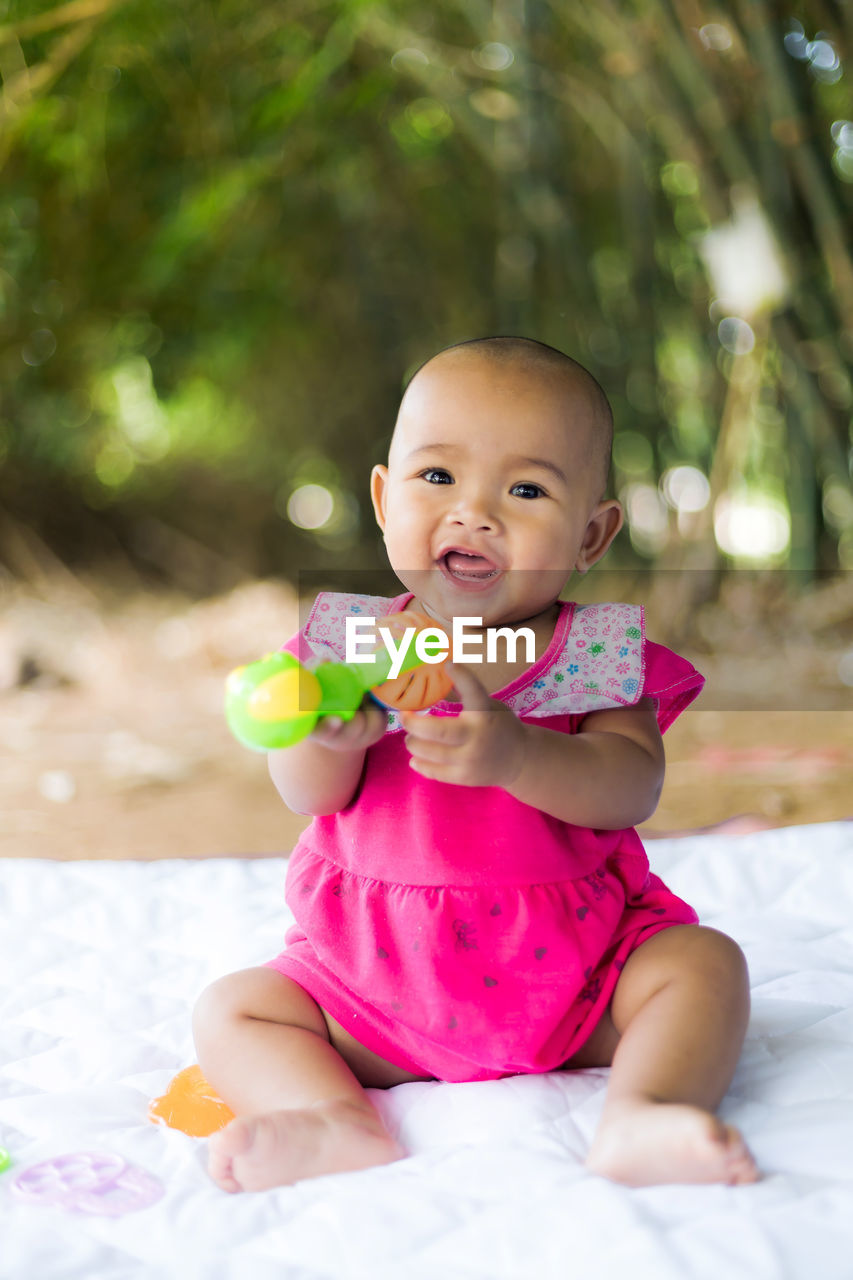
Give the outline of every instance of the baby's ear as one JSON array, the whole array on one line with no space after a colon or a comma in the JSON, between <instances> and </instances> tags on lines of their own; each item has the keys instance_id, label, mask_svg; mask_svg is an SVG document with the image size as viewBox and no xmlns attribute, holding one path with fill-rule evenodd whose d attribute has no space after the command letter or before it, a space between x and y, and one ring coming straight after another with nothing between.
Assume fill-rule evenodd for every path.
<instances>
[{"instance_id":1,"label":"baby's ear","mask_svg":"<svg viewBox=\"0 0 853 1280\"><path fill-rule=\"evenodd\" d=\"M590 516L575 566L579 574L584 574L599 560L603 557L623 525L624 515L621 505L616 499L600 502Z\"/></svg>"},{"instance_id":2,"label":"baby's ear","mask_svg":"<svg viewBox=\"0 0 853 1280\"><path fill-rule=\"evenodd\" d=\"M384 533L386 521L386 500L388 481L388 468L383 465L375 465L371 473L370 486L371 498L376 519L380 528Z\"/></svg>"}]
</instances>

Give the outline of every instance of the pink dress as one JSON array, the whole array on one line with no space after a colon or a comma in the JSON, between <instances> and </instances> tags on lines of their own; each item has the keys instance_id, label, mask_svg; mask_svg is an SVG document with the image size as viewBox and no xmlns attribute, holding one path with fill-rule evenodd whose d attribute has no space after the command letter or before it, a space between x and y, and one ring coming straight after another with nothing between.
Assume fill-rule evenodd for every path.
<instances>
[{"instance_id":1,"label":"pink dress","mask_svg":"<svg viewBox=\"0 0 853 1280\"><path fill-rule=\"evenodd\" d=\"M363 775L353 801L339 813L314 819L290 856L285 895L296 922L286 935L286 950L269 964L297 982L365 1047L406 1071L447 1081L474 1081L556 1069L580 1048L606 1010L627 955L655 932L673 925L697 923L696 913L652 874L636 830L593 830L569 824L522 803L499 787L464 787L424 778L409 768L403 733L394 714L384 737L367 752ZM635 704L642 697L654 698L662 731L698 695L705 680L688 661L645 639L643 608L626 604L564 605L549 647L535 664L495 695L523 719L571 735L589 711ZM303 659L344 657L344 618L348 612L377 617L406 608L412 596L389 598L323 593L317 598L305 629L285 647ZM429 714L456 716L460 704L441 702Z\"/></svg>"}]
</instances>

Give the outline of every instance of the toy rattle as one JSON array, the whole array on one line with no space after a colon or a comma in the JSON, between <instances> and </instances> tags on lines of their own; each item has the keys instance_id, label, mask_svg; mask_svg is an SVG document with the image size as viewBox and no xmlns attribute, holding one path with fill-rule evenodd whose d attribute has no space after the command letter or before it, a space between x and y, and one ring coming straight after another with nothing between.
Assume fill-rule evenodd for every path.
<instances>
[{"instance_id":1,"label":"toy rattle","mask_svg":"<svg viewBox=\"0 0 853 1280\"><path fill-rule=\"evenodd\" d=\"M309 670L288 652L272 653L253 663L236 668L226 680L225 718L238 740L255 751L291 747L308 735L322 717L337 716L346 722L354 717L367 692L391 709L422 710L445 698L454 684L444 668L445 662L424 665L416 650L412 636L397 678L388 679L393 660L389 652L378 649L368 663L323 662ZM403 640L407 628L415 627L416 631L435 628L434 621L418 611L408 610L376 620L378 624L387 628L397 643Z\"/></svg>"}]
</instances>

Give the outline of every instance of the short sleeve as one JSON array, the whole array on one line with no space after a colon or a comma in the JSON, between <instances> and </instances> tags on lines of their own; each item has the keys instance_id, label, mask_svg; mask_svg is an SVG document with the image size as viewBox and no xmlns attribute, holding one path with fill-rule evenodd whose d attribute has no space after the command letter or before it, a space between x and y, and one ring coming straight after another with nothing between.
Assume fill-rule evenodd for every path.
<instances>
[{"instance_id":1,"label":"short sleeve","mask_svg":"<svg viewBox=\"0 0 853 1280\"><path fill-rule=\"evenodd\" d=\"M318 641L313 641L306 636L305 631L300 631L281 646L281 651L285 651L297 658L300 663L312 667L319 662L340 661L340 656L332 646Z\"/></svg>"},{"instance_id":2,"label":"short sleeve","mask_svg":"<svg viewBox=\"0 0 853 1280\"><path fill-rule=\"evenodd\" d=\"M698 695L704 686L705 679L689 661L663 646L647 640L645 644L645 675L641 696L653 699L657 703L656 711L659 728L663 733Z\"/></svg>"},{"instance_id":3,"label":"short sleeve","mask_svg":"<svg viewBox=\"0 0 853 1280\"><path fill-rule=\"evenodd\" d=\"M344 661L346 656L345 633L345 620L348 615L381 617L402 610L412 598L411 593L405 593L393 598L330 592L321 592L314 601L304 628L280 647L304 663L315 661Z\"/></svg>"}]
</instances>

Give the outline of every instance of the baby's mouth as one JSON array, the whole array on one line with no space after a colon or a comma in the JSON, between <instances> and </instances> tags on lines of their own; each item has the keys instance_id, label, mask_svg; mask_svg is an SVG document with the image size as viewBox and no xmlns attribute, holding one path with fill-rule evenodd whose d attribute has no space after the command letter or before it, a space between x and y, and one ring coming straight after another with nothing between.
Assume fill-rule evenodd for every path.
<instances>
[{"instance_id":1,"label":"baby's mouth","mask_svg":"<svg viewBox=\"0 0 853 1280\"><path fill-rule=\"evenodd\" d=\"M450 576L457 580L467 582L484 582L497 576L500 571L498 567L486 557L475 553L470 553L459 550L451 550L442 555L441 562Z\"/></svg>"}]
</instances>

